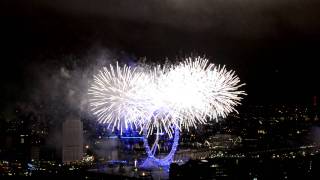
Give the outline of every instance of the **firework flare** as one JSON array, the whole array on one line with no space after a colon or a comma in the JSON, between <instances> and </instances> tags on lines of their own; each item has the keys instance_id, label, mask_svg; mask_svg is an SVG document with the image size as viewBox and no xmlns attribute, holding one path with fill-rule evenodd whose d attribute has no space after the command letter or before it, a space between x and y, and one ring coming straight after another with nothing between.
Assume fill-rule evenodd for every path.
<instances>
[{"instance_id":1,"label":"firework flare","mask_svg":"<svg viewBox=\"0 0 320 180\"><path fill-rule=\"evenodd\" d=\"M104 68L94 77L94 81L89 90L91 111L98 117L98 121L102 123L106 123L117 129L127 128L133 125L143 130L147 130L147 136L155 130L158 133L166 132L171 138L175 128L180 130L195 127L199 124L204 124L209 120L216 120L220 117L225 117L232 112L237 112L235 108L240 102L245 92L238 89L245 84L241 84L238 76L236 76L234 71L228 71L224 66L222 67L209 63L208 59L199 57L197 58L188 58L176 65L160 67L140 66L137 68L132 68L125 66L122 68L117 65L115 69L111 64L109 68Z\"/></svg>"},{"instance_id":2,"label":"firework flare","mask_svg":"<svg viewBox=\"0 0 320 180\"><path fill-rule=\"evenodd\" d=\"M126 66L120 68L117 62L116 68L110 65L109 68L104 67L98 74L94 76L94 80L88 92L90 98L90 102L91 110L95 116L97 116L99 122L101 123L108 124L108 129L112 125L112 130L117 129L122 132L123 128L127 129L129 127L136 124L137 121L141 119L145 119L149 118L149 110L147 110L148 106L148 101L143 94L143 89L147 89L151 78L144 73L135 71L137 69Z\"/></svg>"}]
</instances>

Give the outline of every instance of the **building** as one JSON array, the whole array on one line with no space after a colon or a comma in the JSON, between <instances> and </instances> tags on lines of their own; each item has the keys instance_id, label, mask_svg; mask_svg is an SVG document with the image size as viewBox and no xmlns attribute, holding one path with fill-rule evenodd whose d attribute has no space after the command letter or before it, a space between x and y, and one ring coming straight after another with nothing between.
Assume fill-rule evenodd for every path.
<instances>
[{"instance_id":1,"label":"building","mask_svg":"<svg viewBox=\"0 0 320 180\"><path fill-rule=\"evenodd\" d=\"M70 163L74 162L81 161L83 157L83 124L81 120L76 117L68 117L64 123L63 124L63 131L62 138L63 142L62 151L62 157L63 163Z\"/></svg>"},{"instance_id":2,"label":"building","mask_svg":"<svg viewBox=\"0 0 320 180\"><path fill-rule=\"evenodd\" d=\"M32 145L30 154L31 160L39 161L40 159L40 150L39 146L33 146Z\"/></svg>"},{"instance_id":3,"label":"building","mask_svg":"<svg viewBox=\"0 0 320 180\"><path fill-rule=\"evenodd\" d=\"M108 137L100 139L95 143L95 153L96 153L98 158L101 159L103 159L107 161L114 160L119 160L120 158L120 154L119 153L121 144L119 138L115 136L113 137Z\"/></svg>"}]
</instances>

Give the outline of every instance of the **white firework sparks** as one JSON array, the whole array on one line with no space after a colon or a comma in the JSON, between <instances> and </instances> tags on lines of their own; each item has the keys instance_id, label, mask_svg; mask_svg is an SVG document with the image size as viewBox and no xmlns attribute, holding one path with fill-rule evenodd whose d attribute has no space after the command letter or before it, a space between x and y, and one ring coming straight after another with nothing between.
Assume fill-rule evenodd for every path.
<instances>
[{"instance_id":1,"label":"white firework sparks","mask_svg":"<svg viewBox=\"0 0 320 180\"><path fill-rule=\"evenodd\" d=\"M111 65L109 69L105 68L99 74L94 77L94 82L89 90L89 94L92 96L90 102L93 113L98 116L98 120L103 123L113 124L113 128L117 128L122 130L123 124L125 128L133 124L142 130L147 129L148 135L155 130L159 133L166 132L171 138L175 128L184 129L206 123L209 119L213 119L217 120L220 116L225 117L232 112L237 112L235 106L239 104L245 92L238 89L245 84L240 84L240 79L236 76L234 71L227 71L225 67L216 66L208 62L208 59L197 57L199 58L189 58L177 65L167 66L161 69L159 65L153 69L140 67L138 71L129 67L120 68L117 64L116 72Z\"/></svg>"},{"instance_id":2,"label":"white firework sparks","mask_svg":"<svg viewBox=\"0 0 320 180\"><path fill-rule=\"evenodd\" d=\"M152 133L154 128L160 132L165 131L171 137L174 130L173 127L181 129L189 129L189 127L197 127L198 124L205 124L208 120L208 119L217 121L220 116L224 118L230 113L234 111L237 112L235 106L239 104L245 92L238 89L245 84L240 84L240 79L236 76L234 71L227 71L224 66L221 68L212 64L208 63L208 59L197 57L199 58L188 58L183 62L177 65L173 65L168 69L164 70L159 76L157 81L155 93L152 99L157 102L153 103L159 110L153 118L154 120L145 122L147 129L152 129L148 131Z\"/></svg>"},{"instance_id":3,"label":"white firework sparks","mask_svg":"<svg viewBox=\"0 0 320 180\"><path fill-rule=\"evenodd\" d=\"M150 82L150 78L145 73L141 72L137 72L135 68L131 68L125 65L122 69L117 63L115 69L111 64L109 68L104 67L98 74L94 76L94 81L89 89L89 100L92 113L97 116L100 123L108 124L108 129L112 124L112 130L116 129L121 130L121 134L124 127L126 129L136 124L137 121L141 119L146 119L150 116L147 103L150 102L143 98L148 97L143 95L143 89L147 87Z\"/></svg>"},{"instance_id":4,"label":"white firework sparks","mask_svg":"<svg viewBox=\"0 0 320 180\"><path fill-rule=\"evenodd\" d=\"M223 67L216 66L213 64L209 64L207 59L198 57L194 59L190 58L187 59L183 62L176 66L172 67L163 80L164 81L162 90L167 98L165 99L168 103L171 110L176 113L175 123L180 125L187 129L192 126L195 127L199 124L207 123L206 122L208 118L217 120L219 116L224 117L231 112L236 111L234 107L239 104L242 98L239 96L244 94L244 92L237 90L245 84L240 84L239 78L235 75L234 71L228 71Z\"/></svg>"}]
</instances>

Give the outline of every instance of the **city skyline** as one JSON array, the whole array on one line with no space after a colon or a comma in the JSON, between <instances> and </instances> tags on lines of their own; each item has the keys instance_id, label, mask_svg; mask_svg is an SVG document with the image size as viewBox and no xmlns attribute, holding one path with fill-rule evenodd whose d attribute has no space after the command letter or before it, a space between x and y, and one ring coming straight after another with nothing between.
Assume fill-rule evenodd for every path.
<instances>
[{"instance_id":1,"label":"city skyline","mask_svg":"<svg viewBox=\"0 0 320 180\"><path fill-rule=\"evenodd\" d=\"M320 57L320 13L318 0L229 0L141 0L137 1L121 0L55 0L5 0L0 2L1 25L0 36L2 46L0 56L0 166L0 176L67 177L79 179L129 178L179 179L183 178L222 179L318 179L320 163L320 94L318 61ZM202 60L210 65L225 65L226 71L216 68L198 71L187 58ZM100 69L111 66L119 68L113 76L108 76L108 69ZM145 79L125 80L122 76L133 77L143 75ZM149 70L157 66L164 71L152 74ZM125 71L127 67L138 68L139 73ZM216 69L221 75L208 76ZM139 124L141 129L134 127L126 128L132 124ZM234 70L235 76L227 74ZM171 69L164 65L172 64ZM164 156L167 161L160 161Z\"/></svg>"}]
</instances>

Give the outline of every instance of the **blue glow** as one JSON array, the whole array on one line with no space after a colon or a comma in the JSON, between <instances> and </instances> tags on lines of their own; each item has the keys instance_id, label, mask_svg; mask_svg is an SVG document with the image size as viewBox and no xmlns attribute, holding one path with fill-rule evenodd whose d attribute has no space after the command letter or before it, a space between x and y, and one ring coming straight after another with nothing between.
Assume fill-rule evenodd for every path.
<instances>
[{"instance_id":1,"label":"blue glow","mask_svg":"<svg viewBox=\"0 0 320 180\"><path fill-rule=\"evenodd\" d=\"M174 159L174 155L177 149L178 144L179 140L179 129L177 128L175 128L174 138L171 150L168 155L161 159L155 157L153 153L151 152L150 147L148 143L148 139L146 136L147 131L144 131L144 139L143 137L144 144L148 157L145 161L142 166L144 167L153 165L154 164L158 165L159 166L169 166L172 162Z\"/></svg>"},{"instance_id":2,"label":"blue glow","mask_svg":"<svg viewBox=\"0 0 320 180\"><path fill-rule=\"evenodd\" d=\"M124 161L120 160L111 160L106 163L114 163L112 164L122 163L125 164L123 163L127 163L127 161L123 160Z\"/></svg>"},{"instance_id":3,"label":"blue glow","mask_svg":"<svg viewBox=\"0 0 320 180\"><path fill-rule=\"evenodd\" d=\"M124 139L142 139L144 138L140 136L139 138L139 136L135 137L124 137L122 136L119 138Z\"/></svg>"}]
</instances>

